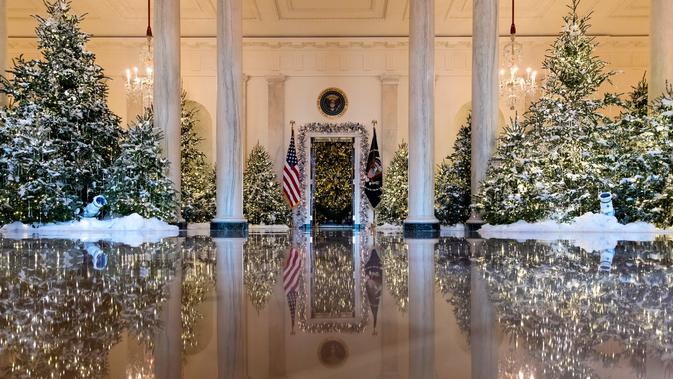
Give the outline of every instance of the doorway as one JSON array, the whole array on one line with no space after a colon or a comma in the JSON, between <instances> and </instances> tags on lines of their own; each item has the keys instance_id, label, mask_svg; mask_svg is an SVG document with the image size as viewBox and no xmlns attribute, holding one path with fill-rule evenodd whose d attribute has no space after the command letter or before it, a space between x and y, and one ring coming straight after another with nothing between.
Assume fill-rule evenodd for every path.
<instances>
[{"instance_id":1,"label":"doorway","mask_svg":"<svg viewBox=\"0 0 673 379\"><path fill-rule=\"evenodd\" d=\"M353 202L354 192L354 169L355 139L351 137L312 137L311 142L311 191L313 195L311 212L314 225L321 227L352 227L354 223L354 206Z\"/></svg>"}]
</instances>

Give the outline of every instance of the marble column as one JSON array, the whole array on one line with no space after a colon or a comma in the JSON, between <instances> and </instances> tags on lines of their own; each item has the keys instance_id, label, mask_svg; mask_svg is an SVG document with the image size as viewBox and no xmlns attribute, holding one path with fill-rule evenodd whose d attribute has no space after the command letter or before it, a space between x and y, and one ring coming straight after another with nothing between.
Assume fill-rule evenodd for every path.
<instances>
[{"instance_id":1,"label":"marble column","mask_svg":"<svg viewBox=\"0 0 673 379\"><path fill-rule=\"evenodd\" d=\"M487 285L481 270L477 265L473 265L471 269L470 278L470 291L471 321L470 330L471 366L472 378L477 379L488 379L498 377L498 346L496 316L495 311L489 299ZM483 251L483 241L478 241L470 240L470 249L472 252L472 257L476 257L481 254L475 254L475 250Z\"/></svg>"},{"instance_id":2,"label":"marble column","mask_svg":"<svg viewBox=\"0 0 673 379\"><path fill-rule=\"evenodd\" d=\"M248 82L250 79L250 75L242 74L241 95L241 123L243 131L247 131L247 90ZM248 148L248 137L246 132L243 132L242 137L242 146L245 148L242 152L245 161L249 152Z\"/></svg>"},{"instance_id":3,"label":"marble column","mask_svg":"<svg viewBox=\"0 0 673 379\"><path fill-rule=\"evenodd\" d=\"M169 175L179 199L181 191L180 133L181 100L180 61L181 57L180 48L180 0L162 0L154 3L154 30L156 37L154 37L154 83L153 94L154 116L155 125L163 130L164 136L163 151L170 163Z\"/></svg>"},{"instance_id":4,"label":"marble column","mask_svg":"<svg viewBox=\"0 0 673 379\"><path fill-rule=\"evenodd\" d=\"M168 284L169 297L165 304L161 307L160 314L160 319L162 323L162 327L158 330L155 338L154 357L156 378L177 379L182 378L182 341L181 337L182 327L181 311L182 289L182 263L178 260L176 263L176 270L175 275Z\"/></svg>"},{"instance_id":5,"label":"marble column","mask_svg":"<svg viewBox=\"0 0 673 379\"><path fill-rule=\"evenodd\" d=\"M380 76L381 84L381 121L377 132L380 139L379 141L380 152L384 168L386 168L392 157L397 147L398 119L398 97L399 77L395 75L384 74Z\"/></svg>"},{"instance_id":6,"label":"marble column","mask_svg":"<svg viewBox=\"0 0 673 379\"><path fill-rule=\"evenodd\" d=\"M7 60L7 50L8 44L7 25L6 0L0 0L0 75L5 76L7 67L6 68ZM6 105L6 97L4 94L0 94L0 106Z\"/></svg>"},{"instance_id":7,"label":"marble column","mask_svg":"<svg viewBox=\"0 0 673 379\"><path fill-rule=\"evenodd\" d=\"M437 239L408 239L409 272L408 277L409 313L409 377L422 379L427 378L434 378L435 365L434 358L435 353L434 302L434 247L437 242Z\"/></svg>"},{"instance_id":8,"label":"marble column","mask_svg":"<svg viewBox=\"0 0 673 379\"><path fill-rule=\"evenodd\" d=\"M498 0L474 0L473 5L472 69L472 110L471 173L471 187L472 203L479 192L491 157L495 147L498 110ZM474 211L468 223L482 224L480 215Z\"/></svg>"},{"instance_id":9,"label":"marble column","mask_svg":"<svg viewBox=\"0 0 673 379\"><path fill-rule=\"evenodd\" d=\"M217 192L216 201L217 211L215 219L211 222L211 229L230 231L242 234L247 233L247 223L243 214L243 195L242 191L243 173L243 144L245 135L241 121L241 85L242 71L241 67L242 51L242 0L217 0L217 112L216 121L217 125L216 140L217 151L216 156Z\"/></svg>"},{"instance_id":10,"label":"marble column","mask_svg":"<svg viewBox=\"0 0 673 379\"><path fill-rule=\"evenodd\" d=\"M410 0L409 61L409 170L408 217L405 223L404 228L406 236L417 236L421 234L435 237L439 235L439 222L434 216L434 58L434 0Z\"/></svg>"},{"instance_id":11,"label":"marble column","mask_svg":"<svg viewBox=\"0 0 673 379\"><path fill-rule=\"evenodd\" d=\"M285 153L285 137L284 133L285 129L285 86L286 76L283 75L267 76L268 92L268 148L271 154L272 159L274 163L274 169L278 179L282 178L282 172L286 156Z\"/></svg>"},{"instance_id":12,"label":"marble column","mask_svg":"<svg viewBox=\"0 0 673 379\"><path fill-rule=\"evenodd\" d=\"M215 238L215 242L217 250L216 271L217 321L217 346L218 378L247 378L246 350L245 295L243 283L243 245L246 239L240 238Z\"/></svg>"},{"instance_id":13,"label":"marble column","mask_svg":"<svg viewBox=\"0 0 673 379\"><path fill-rule=\"evenodd\" d=\"M650 0L650 59L649 82L649 98L650 102L654 100L665 92L666 88L666 81L673 84L673 1L669 0Z\"/></svg>"}]
</instances>

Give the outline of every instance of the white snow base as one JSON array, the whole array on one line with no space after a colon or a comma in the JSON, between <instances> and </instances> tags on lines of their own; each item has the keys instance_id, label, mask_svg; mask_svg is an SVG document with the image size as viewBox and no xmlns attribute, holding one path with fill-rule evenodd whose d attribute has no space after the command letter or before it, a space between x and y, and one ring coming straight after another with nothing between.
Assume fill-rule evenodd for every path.
<instances>
[{"instance_id":1,"label":"white snow base","mask_svg":"<svg viewBox=\"0 0 673 379\"><path fill-rule=\"evenodd\" d=\"M156 218L146 219L135 213L128 216L108 220L84 219L77 221L33 225L29 225L17 222L3 226L0 230L1 235L8 238L52 238L75 239L83 241L94 241L105 240L122 243L132 246L138 246L145 242L158 242L163 238L179 236L179 228Z\"/></svg>"},{"instance_id":2,"label":"white snow base","mask_svg":"<svg viewBox=\"0 0 673 379\"><path fill-rule=\"evenodd\" d=\"M494 225L486 224L479 229L479 234L484 238L512 239L521 240L567 240L588 251L596 251L614 248L618 241L653 241L658 234L669 234L672 230L664 230L646 222L637 222L626 224L620 224L615 217L591 213L587 213L573 219L568 223L561 223L552 220L530 223L523 221L505 225Z\"/></svg>"}]
</instances>

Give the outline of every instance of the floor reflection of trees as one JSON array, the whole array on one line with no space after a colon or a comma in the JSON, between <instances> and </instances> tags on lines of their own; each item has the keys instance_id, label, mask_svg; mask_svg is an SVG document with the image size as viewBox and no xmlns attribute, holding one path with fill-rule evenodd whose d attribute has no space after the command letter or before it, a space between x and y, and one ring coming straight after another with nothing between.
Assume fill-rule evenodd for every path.
<instances>
[{"instance_id":1,"label":"floor reflection of trees","mask_svg":"<svg viewBox=\"0 0 673 379\"><path fill-rule=\"evenodd\" d=\"M174 239L155 244L146 244L139 248L99 242L99 247L110 256L106 270L94 270L82 244L73 241L45 240L12 240L0 239L0 351L10 363L2 377L45 377L96 378L105 376L108 370L106 357L111 346L118 342L124 329L150 348L152 330L158 326L158 308L166 298L165 283L172 274L177 251Z\"/></svg>"},{"instance_id":2,"label":"floor reflection of trees","mask_svg":"<svg viewBox=\"0 0 673 379\"><path fill-rule=\"evenodd\" d=\"M471 279L470 251L468 243L465 239L459 238L442 238L437 245L435 249L435 281L437 287L446 298L447 302L452 305L458 326L462 333L469 337L470 329L470 277Z\"/></svg>"},{"instance_id":3,"label":"floor reflection of trees","mask_svg":"<svg viewBox=\"0 0 673 379\"><path fill-rule=\"evenodd\" d=\"M248 238L245 244L244 255L244 273L243 277L244 283L248 297L255 308L259 311L265 306L273 291L274 286L279 280L284 258L290 247L290 242L288 234L252 234Z\"/></svg>"},{"instance_id":4,"label":"floor reflection of trees","mask_svg":"<svg viewBox=\"0 0 673 379\"><path fill-rule=\"evenodd\" d=\"M673 359L671 352L673 345L673 316L671 312L673 280L669 245L658 243L651 244L623 243L617 247L611 273L599 272L599 256L561 242L548 243L489 240L485 245L485 257L477 261L488 283L492 300L497 309L500 325L516 347L523 346L528 356L535 362L537 377L552 378L592 378L597 377L589 362L601 362L608 366L627 361L640 378L644 374L646 356L662 359L669 365Z\"/></svg>"}]
</instances>

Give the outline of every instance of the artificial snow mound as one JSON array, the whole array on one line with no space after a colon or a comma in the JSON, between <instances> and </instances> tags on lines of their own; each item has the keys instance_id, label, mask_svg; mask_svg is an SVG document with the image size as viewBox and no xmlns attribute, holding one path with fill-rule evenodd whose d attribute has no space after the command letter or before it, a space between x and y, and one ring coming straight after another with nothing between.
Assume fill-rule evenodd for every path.
<instances>
[{"instance_id":1,"label":"artificial snow mound","mask_svg":"<svg viewBox=\"0 0 673 379\"><path fill-rule=\"evenodd\" d=\"M637 222L626 224L620 224L614 216L607 216L602 214L587 213L573 219L568 223L561 223L557 221L549 220L533 223L522 221L505 225L485 225L480 228L479 233L483 238L514 239L521 240L543 240L547 241L560 240L567 240L586 251L598 251L614 248L619 241L652 241L657 234L671 233L671 230L662 230L651 224L643 222Z\"/></svg>"},{"instance_id":2,"label":"artificial snow mound","mask_svg":"<svg viewBox=\"0 0 673 379\"><path fill-rule=\"evenodd\" d=\"M29 225L17 222L3 226L0 230L0 234L9 238L29 238L33 237L75 239L86 241L106 240L123 243L133 246L138 246L145 242L158 242L163 238L179 236L179 228L156 218L146 219L135 213L128 216L107 220L85 219L77 221L43 224Z\"/></svg>"}]
</instances>

